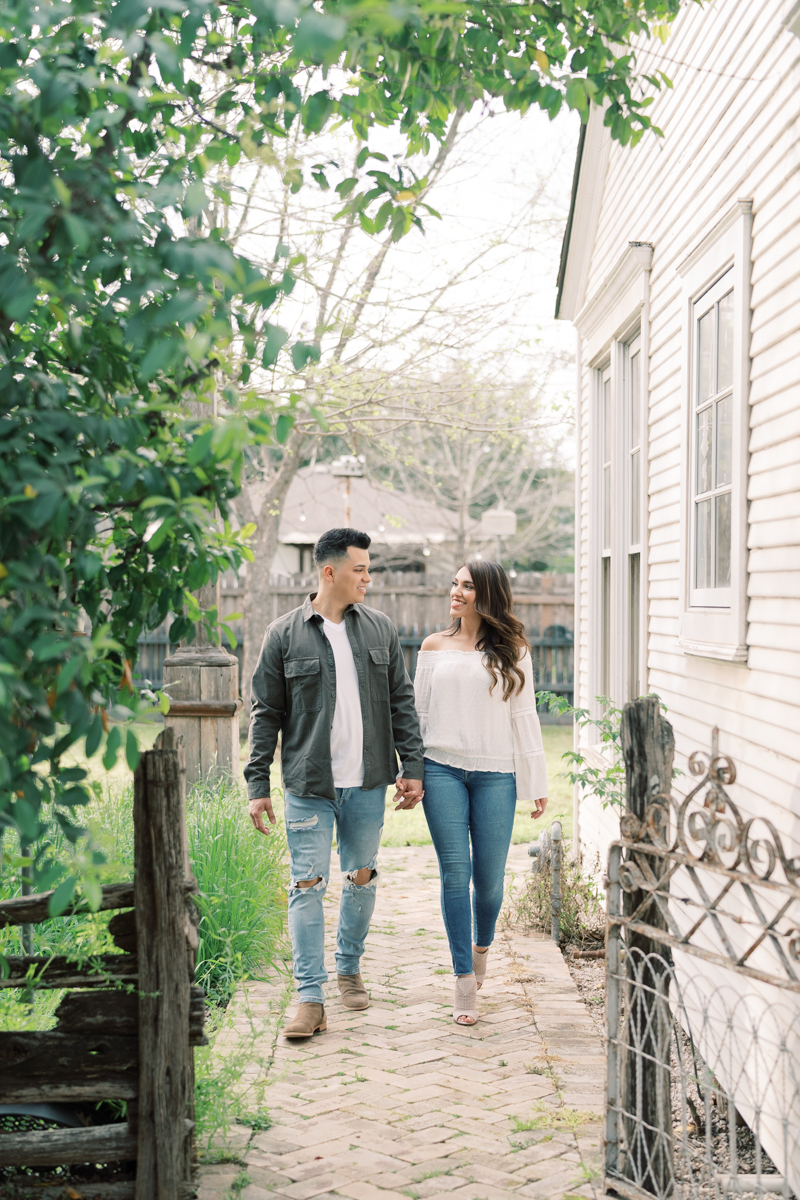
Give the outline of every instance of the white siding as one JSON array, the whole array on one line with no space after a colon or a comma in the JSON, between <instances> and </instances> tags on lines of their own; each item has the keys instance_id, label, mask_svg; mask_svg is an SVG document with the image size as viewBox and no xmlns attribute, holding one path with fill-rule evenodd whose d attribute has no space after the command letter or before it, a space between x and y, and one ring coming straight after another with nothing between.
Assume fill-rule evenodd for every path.
<instances>
[{"instance_id":1,"label":"white siding","mask_svg":"<svg viewBox=\"0 0 800 1200\"><path fill-rule=\"evenodd\" d=\"M719 0L711 6L684 6L665 47L648 54L647 67L664 69L675 87L659 94L649 111L665 138L645 137L633 150L611 145L582 304L597 294L632 240L654 246L649 292L648 437L647 690L661 695L676 734L676 765L684 771L689 752L710 747L712 727L720 729L720 749L734 757L738 773L732 796L746 815L770 818L790 855L800 852L800 132L800 41L780 26L793 0ZM684 342L681 278L676 268L740 199L752 200L752 223L747 558L747 664L737 664L687 655L679 644L682 615L681 556L683 449L682 375L688 350ZM598 548L591 544L592 467L597 432L593 425L591 364L581 343L580 538L580 643L577 655L576 703L588 708L593 700L598 616L595 612ZM590 796L580 803L580 842L588 866L615 835L615 815ZM779 1142L765 1126L764 1142L780 1162ZM797 1191L800 1160L783 1165ZM751 989L753 1003L770 1004L769 989ZM697 977L714 986L714 975L692 962Z\"/></svg>"},{"instance_id":2,"label":"white siding","mask_svg":"<svg viewBox=\"0 0 800 1200\"><path fill-rule=\"evenodd\" d=\"M771 818L782 834L800 846L800 365L800 41L780 28L789 5L783 0L722 0L712 7L684 7L667 44L646 61L668 73L676 86L659 94L649 112L665 137L647 136L633 149L612 145L588 276L587 299L597 292L630 241L647 241L655 246L650 284L649 404L648 688L663 697L676 732L679 767L693 748L708 744L712 725L719 725L721 749L731 753L740 768L737 796L745 808ZM680 279L675 267L740 197L753 199L748 569L748 664L744 666L686 656L678 644L680 620L681 431L680 376L686 348L682 343ZM584 356L581 383L581 642L578 658L578 704L592 704L591 639L597 623L590 610L596 554L590 544L592 423L590 366ZM607 823L592 804L582 806L581 840L586 851L607 839Z\"/></svg>"}]
</instances>

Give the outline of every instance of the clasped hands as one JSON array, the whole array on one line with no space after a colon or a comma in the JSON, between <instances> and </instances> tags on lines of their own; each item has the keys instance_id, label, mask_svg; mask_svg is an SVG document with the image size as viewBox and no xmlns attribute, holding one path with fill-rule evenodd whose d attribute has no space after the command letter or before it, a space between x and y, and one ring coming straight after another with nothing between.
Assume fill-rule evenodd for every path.
<instances>
[{"instance_id":1,"label":"clasped hands","mask_svg":"<svg viewBox=\"0 0 800 1200\"><path fill-rule=\"evenodd\" d=\"M413 809L424 797L423 780L412 779L398 776L396 783L396 791L392 802L397 804L395 811Z\"/></svg>"},{"instance_id":2,"label":"clasped hands","mask_svg":"<svg viewBox=\"0 0 800 1200\"><path fill-rule=\"evenodd\" d=\"M399 777L396 781L396 792L392 802L398 802L395 811L412 809L422 800L424 793L422 781ZM271 825L276 825L276 819L270 797L254 798L249 801L249 814L254 827L264 835L268 836L271 831L264 823L265 814Z\"/></svg>"}]
</instances>

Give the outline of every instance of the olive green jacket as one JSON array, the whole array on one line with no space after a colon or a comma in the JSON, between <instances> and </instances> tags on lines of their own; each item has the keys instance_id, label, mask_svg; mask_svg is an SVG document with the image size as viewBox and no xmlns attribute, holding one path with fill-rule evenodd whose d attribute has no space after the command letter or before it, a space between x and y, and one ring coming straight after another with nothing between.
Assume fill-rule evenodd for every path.
<instances>
[{"instance_id":1,"label":"olive green jacket","mask_svg":"<svg viewBox=\"0 0 800 1200\"><path fill-rule=\"evenodd\" d=\"M268 627L252 682L249 760L244 770L249 799L270 797L270 769L280 733L283 783L286 790L299 797L336 799L331 762L330 737L336 699L336 674L332 647L323 632L322 618L311 605L316 593L310 594L301 607L277 619ZM345 612L345 623L358 675L363 725L364 765L363 789L391 785L398 774L398 753L405 778L423 778L423 747L414 696L396 629L388 616L364 604L353 604Z\"/></svg>"}]
</instances>

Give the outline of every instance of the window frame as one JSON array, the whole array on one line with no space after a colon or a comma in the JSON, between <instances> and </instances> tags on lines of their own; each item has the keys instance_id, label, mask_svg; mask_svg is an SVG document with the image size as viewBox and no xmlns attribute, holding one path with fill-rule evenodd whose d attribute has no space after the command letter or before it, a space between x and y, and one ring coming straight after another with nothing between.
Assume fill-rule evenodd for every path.
<instances>
[{"instance_id":1,"label":"window frame","mask_svg":"<svg viewBox=\"0 0 800 1200\"><path fill-rule=\"evenodd\" d=\"M688 544L689 606L696 609L716 608L730 610L732 602L731 572L729 555L729 581L726 587L716 586L702 588L697 585L697 504L710 502L712 517L710 524L710 567L715 573L717 562L716 523L714 516L717 498L725 494L733 496L737 482L733 477L732 462L730 469L731 479L720 486L716 479L718 442L717 416L719 404L730 398L732 415L734 406L733 382L726 388L717 388L701 401L698 395L700 368L699 333L700 321L713 309L715 313L713 345L715 360L718 342L719 304L726 296L733 294L735 307L735 287L732 269L728 269L693 303L692 330L693 341L692 352L693 367L691 383L690 420L689 484L692 506L689 517ZM699 450L697 415L707 411L711 413L711 486L698 493Z\"/></svg>"},{"instance_id":2,"label":"window frame","mask_svg":"<svg viewBox=\"0 0 800 1200\"><path fill-rule=\"evenodd\" d=\"M625 472L621 490L624 505L621 551L627 632L624 644L625 673L624 692L626 700L633 700L643 693L643 682L646 676L646 645L647 641L646 598L643 594L643 565L646 560L647 526L648 439L647 380L645 366L645 339L641 328L635 328L620 345L622 360L621 366L623 434L621 457ZM633 460L638 457L638 495L633 494ZM636 595L633 588L633 559L636 559ZM638 539L634 539L633 522L634 512L637 518ZM634 369L638 376L638 394L633 390ZM638 440L634 445L634 420L638 426ZM636 366L632 370L632 362L637 358Z\"/></svg>"},{"instance_id":3,"label":"window frame","mask_svg":"<svg viewBox=\"0 0 800 1200\"><path fill-rule=\"evenodd\" d=\"M739 201L677 268L682 282L682 437L680 582L681 614L679 645L685 654L742 664L747 662L747 506L750 350L750 296L752 201ZM728 279L733 290L733 373L731 398L731 516L730 587L702 589L695 587L695 484L696 480L695 425L698 360L696 307L712 290L720 286L720 297L729 291Z\"/></svg>"},{"instance_id":4,"label":"window frame","mask_svg":"<svg viewBox=\"0 0 800 1200\"><path fill-rule=\"evenodd\" d=\"M612 527L610 581L610 640L609 699L621 706L627 694L629 671L625 624L628 600L626 520L629 501L624 452L627 425L623 392L624 346L641 335L640 429L642 462L640 530L643 539L640 558L640 641L639 684L644 692L647 688L647 501L649 446L648 420L649 398L649 287L653 250L651 243L630 242L603 284L574 318L583 346L581 356L586 370L588 434L586 441L589 503L580 542L588 552L588 611L585 625L581 623L581 640L587 647L586 704L594 717L602 715L596 697L602 692L602 599L603 595L602 544L602 433L601 410L603 373L610 368L612 387L612 469L620 486L612 486Z\"/></svg>"}]
</instances>

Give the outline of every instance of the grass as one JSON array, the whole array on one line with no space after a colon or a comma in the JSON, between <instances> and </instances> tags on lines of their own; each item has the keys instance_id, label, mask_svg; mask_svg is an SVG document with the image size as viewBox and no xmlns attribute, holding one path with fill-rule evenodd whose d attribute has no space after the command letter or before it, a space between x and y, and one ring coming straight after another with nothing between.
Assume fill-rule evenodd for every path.
<instances>
[{"instance_id":1,"label":"grass","mask_svg":"<svg viewBox=\"0 0 800 1200\"><path fill-rule=\"evenodd\" d=\"M256 836L248 819L244 792L238 783L220 781L194 786L187 799L187 822L191 859L200 888L199 905L201 912L196 980L206 989L210 1004L207 1028L210 1044L195 1051L197 1140L204 1143L235 1120L266 1129L269 1121L261 1096L242 1090L242 1074L263 1052L259 1043L263 1031L254 1027L250 1038L237 1029L237 1050L214 1053L214 1040L231 1023L224 1008L240 980L261 977L271 967L285 974L283 963L287 875L284 836L280 829L268 840ZM80 815L94 843L107 859L100 869L101 882L122 882L133 877L132 786L130 772L120 767ZM34 954L64 954L74 959L115 949L107 928L112 912L51 919L34 927ZM55 1011L64 993L60 990L39 990L27 995L20 990L0 991L0 1031L45 1030L55 1025ZM18 927L0 929L0 954L13 955L22 953ZM19 876L10 869L0 881L0 899L18 894ZM52 851L60 857L76 853L55 837ZM159 729L150 726L146 731L153 742ZM4 849L10 856L16 848L9 841Z\"/></svg>"},{"instance_id":2,"label":"grass","mask_svg":"<svg viewBox=\"0 0 800 1200\"><path fill-rule=\"evenodd\" d=\"M276 965L285 927L286 892L285 839L279 828L268 840L255 835L248 818L245 794L240 787L221 780L194 786L186 808L191 861L200 889L199 905L201 913L196 979L212 1001L224 1005L241 979L261 977L267 968Z\"/></svg>"},{"instance_id":3,"label":"grass","mask_svg":"<svg viewBox=\"0 0 800 1200\"><path fill-rule=\"evenodd\" d=\"M536 821L530 817L530 807L518 802L512 836L512 844L523 844L533 840L556 819L561 820L564 837L571 838L573 826L573 801L572 786L569 781L558 777L565 768L560 756L573 747L573 732L571 726L544 725L542 732L548 771L549 791L549 803L544 817ZM394 789L387 791L386 817L381 844L385 846L418 846L432 844L422 805L411 811L395 812L390 802Z\"/></svg>"},{"instance_id":4,"label":"grass","mask_svg":"<svg viewBox=\"0 0 800 1200\"><path fill-rule=\"evenodd\" d=\"M585 1124L599 1122L602 1118L597 1114L591 1112L565 1107L549 1109L541 1103L531 1117L523 1119L516 1117L511 1118L514 1128L514 1132L520 1132L540 1130L565 1130L574 1131Z\"/></svg>"}]
</instances>

